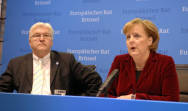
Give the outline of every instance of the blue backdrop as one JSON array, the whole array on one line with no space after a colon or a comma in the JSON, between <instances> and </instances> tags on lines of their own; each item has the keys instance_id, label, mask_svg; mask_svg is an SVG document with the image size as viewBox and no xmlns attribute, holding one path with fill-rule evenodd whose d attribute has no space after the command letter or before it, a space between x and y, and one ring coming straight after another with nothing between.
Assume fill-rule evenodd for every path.
<instances>
[{"instance_id":1,"label":"blue backdrop","mask_svg":"<svg viewBox=\"0 0 188 111\"><path fill-rule=\"evenodd\" d=\"M188 15L188 0L7 0L7 8L3 48L1 73L5 70L10 59L31 52L28 42L28 32L31 25L38 21L49 22L53 27L55 31L54 44L53 49L59 51L74 53L76 59L84 64L93 64L97 66L97 70L104 80L109 70L111 63L116 55L127 53L127 50L125 42L125 37L122 33L122 29L125 23L136 17L139 17L143 19L148 19L157 25L160 33L160 42L158 52L164 54L172 56L174 59L176 64L188 64L188 21L187 23Z\"/></svg>"}]
</instances>

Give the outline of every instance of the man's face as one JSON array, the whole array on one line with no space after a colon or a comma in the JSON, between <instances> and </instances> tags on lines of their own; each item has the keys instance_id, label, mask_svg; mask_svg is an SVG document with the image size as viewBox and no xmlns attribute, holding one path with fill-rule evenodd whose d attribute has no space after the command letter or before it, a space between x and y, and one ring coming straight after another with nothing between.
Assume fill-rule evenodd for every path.
<instances>
[{"instance_id":1,"label":"man's face","mask_svg":"<svg viewBox=\"0 0 188 111\"><path fill-rule=\"evenodd\" d=\"M32 30L29 38L29 43L31 47L33 52L36 54L42 52L46 52L46 53L50 52L51 48L53 44L53 41L52 34L49 28L44 26L39 26Z\"/></svg>"}]
</instances>

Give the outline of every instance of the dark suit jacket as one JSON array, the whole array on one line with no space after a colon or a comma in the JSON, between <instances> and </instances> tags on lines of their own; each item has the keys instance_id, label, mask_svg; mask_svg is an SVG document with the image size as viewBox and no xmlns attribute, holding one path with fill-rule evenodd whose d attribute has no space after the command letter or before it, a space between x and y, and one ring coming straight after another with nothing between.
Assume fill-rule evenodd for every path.
<instances>
[{"instance_id":1,"label":"dark suit jacket","mask_svg":"<svg viewBox=\"0 0 188 111\"><path fill-rule=\"evenodd\" d=\"M76 61L73 55L68 53L60 53L52 50L51 55L51 65L50 82L50 86L52 94L53 94L55 89L64 90L66 90L66 94L69 95L79 95L94 96L96 92L102 83L101 77L98 74L98 73L82 64ZM33 62L32 53L26 55L15 58L11 60L10 61L6 70L2 75L0 78L0 91L3 92L13 92L13 90L15 90L20 93L30 93L32 89L33 75Z\"/></svg>"},{"instance_id":2,"label":"dark suit jacket","mask_svg":"<svg viewBox=\"0 0 188 111\"><path fill-rule=\"evenodd\" d=\"M111 97L117 97L123 95L127 95L132 93L136 93L136 99L158 100L173 101L178 101L179 99L179 88L177 75L174 62L172 58L169 56L158 54L154 52L151 52L149 58L146 63L144 68L140 75L140 76L137 82L136 81L136 74L135 64L132 58L129 54L120 55L116 56L112 64L109 74L115 69L119 69L119 77L115 79L108 92L108 96Z\"/></svg>"}]
</instances>

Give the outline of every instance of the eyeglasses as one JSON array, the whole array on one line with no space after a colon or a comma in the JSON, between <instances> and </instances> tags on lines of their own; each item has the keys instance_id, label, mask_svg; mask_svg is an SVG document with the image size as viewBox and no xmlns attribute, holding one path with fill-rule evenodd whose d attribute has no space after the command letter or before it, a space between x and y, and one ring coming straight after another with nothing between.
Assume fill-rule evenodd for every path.
<instances>
[{"instance_id":1,"label":"eyeglasses","mask_svg":"<svg viewBox=\"0 0 188 111\"><path fill-rule=\"evenodd\" d=\"M52 37L52 35L48 33L40 34L41 33L36 33L34 34L30 37L35 38L40 38L41 37L48 38Z\"/></svg>"}]
</instances>

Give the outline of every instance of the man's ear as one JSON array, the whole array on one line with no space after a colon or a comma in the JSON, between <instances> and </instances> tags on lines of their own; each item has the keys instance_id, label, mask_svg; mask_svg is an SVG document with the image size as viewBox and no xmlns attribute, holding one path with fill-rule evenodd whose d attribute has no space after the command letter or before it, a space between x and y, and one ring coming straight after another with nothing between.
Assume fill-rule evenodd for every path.
<instances>
[{"instance_id":1,"label":"man's ear","mask_svg":"<svg viewBox=\"0 0 188 111\"><path fill-rule=\"evenodd\" d=\"M29 45L31 41L29 37Z\"/></svg>"}]
</instances>

